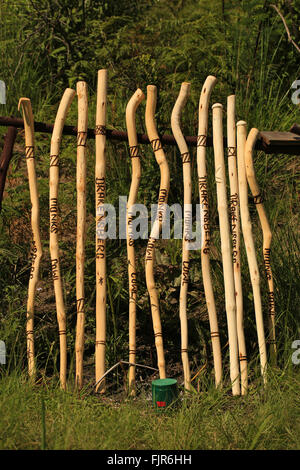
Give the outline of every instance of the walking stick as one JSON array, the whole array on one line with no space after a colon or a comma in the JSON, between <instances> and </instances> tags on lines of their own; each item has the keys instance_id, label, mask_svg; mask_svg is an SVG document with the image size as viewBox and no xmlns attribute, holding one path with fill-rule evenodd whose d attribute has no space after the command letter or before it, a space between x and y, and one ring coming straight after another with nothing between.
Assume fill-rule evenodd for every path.
<instances>
[{"instance_id":1,"label":"walking stick","mask_svg":"<svg viewBox=\"0 0 300 470\"><path fill-rule=\"evenodd\" d=\"M237 124L237 149L238 169L239 191L240 199L241 221L242 231L245 245L249 268L253 294L255 314L258 339L259 352L260 356L261 372L265 383L266 381L265 372L267 359L262 308L260 288L260 282L259 271L257 262L251 222L248 205L248 188L246 175L245 158L246 132L246 122L240 120Z\"/></svg>"},{"instance_id":2,"label":"walking stick","mask_svg":"<svg viewBox=\"0 0 300 470\"><path fill-rule=\"evenodd\" d=\"M132 363L129 367L129 392L131 396L135 396L135 368L136 356L136 311L137 289L137 282L134 240L131 236L130 232L132 220L131 208L136 202L141 175L141 169L139 152L136 128L135 119L136 112L138 105L146 98L141 89L137 89L126 106L126 122L128 137L130 155L132 167L132 177L127 206L127 215L126 220L127 234L126 232L127 244L128 272L129 284L129 363Z\"/></svg>"},{"instance_id":3,"label":"walking stick","mask_svg":"<svg viewBox=\"0 0 300 470\"><path fill-rule=\"evenodd\" d=\"M158 204L158 213L148 241L146 252L145 263L146 284L150 298L152 318L157 356L160 379L166 378L165 362L163 344L162 330L160 317L158 293L155 287L154 270L155 242L159 235L165 213L165 206L167 202L170 182L170 177L168 163L157 132L155 121L155 113L157 97L157 88L153 85L147 85L147 95L145 119L147 133L158 164L160 168L161 177Z\"/></svg>"},{"instance_id":4,"label":"walking stick","mask_svg":"<svg viewBox=\"0 0 300 470\"><path fill-rule=\"evenodd\" d=\"M96 156L95 175L95 189L96 211L96 343L95 356L96 384L105 371L106 333L106 241L102 233L104 212L104 202L106 194L106 115L107 89L107 69L100 69L98 73L97 102L95 136ZM105 392L105 380L101 380L96 387L96 391Z\"/></svg>"},{"instance_id":5,"label":"walking stick","mask_svg":"<svg viewBox=\"0 0 300 470\"><path fill-rule=\"evenodd\" d=\"M207 183L206 156L206 146L208 122L208 110L210 97L217 80L214 76L208 76L202 88L199 103L199 115L197 145L197 166L200 203L203 216L201 259L201 264L203 281L205 296L209 319L212 344L213 355L215 374L215 382L217 388L221 384L222 380L222 362L220 341L218 323L214 296L210 270L210 233L209 210L209 201Z\"/></svg>"},{"instance_id":6,"label":"walking stick","mask_svg":"<svg viewBox=\"0 0 300 470\"><path fill-rule=\"evenodd\" d=\"M67 357L66 324L66 316L64 304L62 284L60 270L60 266L58 240L58 199L59 177L59 153L65 119L70 106L75 95L75 90L67 88L61 100L57 113L51 138L50 157L49 186L50 218L50 253L51 259L52 277L54 284L57 316L59 329L60 347L60 384L62 389L66 389Z\"/></svg>"},{"instance_id":7,"label":"walking stick","mask_svg":"<svg viewBox=\"0 0 300 470\"><path fill-rule=\"evenodd\" d=\"M272 364L276 365L276 356L277 352L276 348L275 325L275 312L274 289L274 285L272 271L270 263L270 254L272 235L269 223L263 203L263 199L256 179L254 166L253 163L253 152L259 133L258 129L253 128L249 133L246 144L245 151L245 160L247 179L252 193L259 217L263 234L263 255L266 275L268 284L269 292L268 306L270 338L269 340L270 344L270 359Z\"/></svg>"},{"instance_id":8,"label":"walking stick","mask_svg":"<svg viewBox=\"0 0 300 470\"><path fill-rule=\"evenodd\" d=\"M187 145L180 127L180 116L188 98L190 91L190 83L182 83L179 95L173 109L171 117L171 125L173 134L179 148L182 160L183 168L184 203L184 232L182 244L182 266L181 279L179 309L181 329L181 352L184 374L184 383L187 390L191 390L191 379L188 352L188 332L187 309L187 296L189 276L189 243L190 239L188 231L187 217L191 221L192 215L191 211L192 197L191 162L189 151Z\"/></svg>"},{"instance_id":9,"label":"walking stick","mask_svg":"<svg viewBox=\"0 0 300 470\"><path fill-rule=\"evenodd\" d=\"M27 345L28 372L30 377L34 377L36 372L34 346L34 309L36 288L39 278L39 271L40 261L42 257L42 247L40 235L40 227L39 198L35 166L34 149L34 119L30 99L26 98L20 98L18 106L18 110L22 109L25 133L25 151L28 175L30 196L32 208L31 211L32 243L31 260L31 267L28 291L26 330Z\"/></svg>"},{"instance_id":10,"label":"walking stick","mask_svg":"<svg viewBox=\"0 0 300 470\"><path fill-rule=\"evenodd\" d=\"M232 386L232 391L233 395L240 395L238 348L236 314L236 308L234 284L231 241L230 238L230 229L227 208L226 181L224 155L223 140L222 115L223 109L221 104L217 103L212 106L213 114L213 141L215 165L215 177L217 188L217 195L222 257L225 294L225 300L227 320L229 345L230 365L230 374Z\"/></svg>"},{"instance_id":11,"label":"walking stick","mask_svg":"<svg viewBox=\"0 0 300 470\"><path fill-rule=\"evenodd\" d=\"M240 231L239 208L239 194L236 155L236 135L235 112L235 94L227 97L227 135L228 157L228 168L230 187L230 204L231 226L232 238L233 260L233 268L235 291L236 307L237 329L240 368L241 376L241 391L242 395L247 394L248 382L247 361L245 337L244 332L243 307L242 280L241 276L240 245Z\"/></svg>"},{"instance_id":12,"label":"walking stick","mask_svg":"<svg viewBox=\"0 0 300 470\"><path fill-rule=\"evenodd\" d=\"M83 81L79 81L76 88L78 99L78 115L77 138L77 173L76 177L77 193L77 233L76 256L76 296L77 314L76 337L75 349L76 351L76 386L81 390L83 383L83 363L84 341L85 313L84 280L85 247L86 225L86 147L88 119L88 109L87 84Z\"/></svg>"}]
</instances>

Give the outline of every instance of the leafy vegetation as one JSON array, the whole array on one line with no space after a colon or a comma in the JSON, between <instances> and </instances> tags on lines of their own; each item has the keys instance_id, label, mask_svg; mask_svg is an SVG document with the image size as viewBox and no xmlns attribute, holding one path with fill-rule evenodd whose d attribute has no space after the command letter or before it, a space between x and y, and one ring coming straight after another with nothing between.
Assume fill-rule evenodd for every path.
<instances>
[{"instance_id":1,"label":"leafy vegetation","mask_svg":"<svg viewBox=\"0 0 300 470\"><path fill-rule=\"evenodd\" d=\"M183 117L184 132L188 135L197 135L199 95L206 76L211 74L219 78L210 103L222 102L226 113L226 97L235 92L237 99L237 118L261 130L288 130L293 123L299 121L299 108L291 100L291 84L300 76L298 51L289 41L283 22L269 1L143 0L117 2L96 0L22 0L13 3L5 0L0 3L0 42L1 76L7 87L7 105L2 105L1 114L18 116L17 104L21 96L30 97L36 121L53 122L63 90L84 78L89 87L89 127L94 128L97 69L108 68L108 128L125 129L125 106L138 86L145 92L148 83L158 86L157 124L160 133L171 134L170 117L182 81L191 81L191 95ZM132 448L246 448L296 448L299 444L293 422L297 407L298 368L291 366L292 341L299 338L299 156L267 155L259 151L254 159L258 182L266 198L265 205L273 233L271 260L275 284L276 330L278 345L278 369L270 370L272 384L265 393L261 390L257 341L251 285L244 248L242 252L245 328L252 391L249 398L233 399L226 394L227 381L223 392L214 391L210 334L201 273L199 252L192 253L188 305L190 356L195 394L185 399L179 411L158 419L146 404L145 389L152 377L141 368L138 385L140 396L135 412L130 402L115 407L98 406L99 398L86 393L94 379L95 307L94 186L94 141L89 139L87 149L87 230L85 280L86 297L85 390L80 399L71 391L74 383L74 346L76 319L75 273L76 195L76 150L74 138L65 136L62 143L60 178L60 247L68 337L69 391L65 395L56 389L59 359L58 331L49 257L49 134L36 134L36 154L44 256L42 260L35 313L35 343L40 384L44 384L48 448L80 448L80 436L75 431L78 422L89 427L94 412L101 423L109 416L114 424L105 441L91 426L85 448ZM24 152L24 132L19 131L7 180L0 220L0 339L7 343L8 361L0 383L2 425L0 443L1 448L41 448L38 427L27 433L31 422L40 422L41 389L28 385L23 374L17 379L16 372L26 369L25 317L30 264L30 201ZM182 379L180 352L179 295L181 264L181 240L159 241L155 277L159 290L168 375ZM125 240L110 240L107 244L108 291L107 318L107 368L128 356L128 288ZM225 376L228 380L228 358L227 329L212 149L207 149L209 189L211 195L212 257L213 280L220 328ZM144 276L145 239L137 242L138 293L137 362L157 367L149 301ZM119 195L128 195L131 172L127 144L107 141L107 201L118 207ZM138 200L148 207L157 202L159 171L151 150L142 146L142 176ZM166 147L171 176L169 203L183 202L182 169L177 148ZM275 2L282 13L294 41L299 44L300 7L296 2L282 0ZM267 286L263 270L261 230L255 207L250 206L260 269L264 309L267 313ZM117 370L109 376L110 392L119 390L124 381L122 373ZM198 202L195 150L191 150L193 162L193 204ZM77 125L77 104L75 99L67 118L67 124ZM143 103L138 110L138 132L145 132ZM124 422L132 427L136 440L133 445L124 434ZM71 406L77 408L73 422L68 417ZM122 425L118 417L120 408L126 417ZM198 434L194 434L198 417L202 424ZM161 442L150 426L166 437ZM27 425L18 432L18 424L22 418ZM5 131L2 127L0 134L2 144ZM58 422L62 432L54 432Z\"/></svg>"}]
</instances>

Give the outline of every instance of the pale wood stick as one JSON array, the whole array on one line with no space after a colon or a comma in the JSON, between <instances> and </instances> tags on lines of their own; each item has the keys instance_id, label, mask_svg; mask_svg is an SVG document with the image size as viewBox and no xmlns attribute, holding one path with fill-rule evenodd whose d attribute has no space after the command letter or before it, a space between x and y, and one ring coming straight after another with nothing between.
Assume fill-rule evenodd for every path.
<instances>
[{"instance_id":1,"label":"pale wood stick","mask_svg":"<svg viewBox=\"0 0 300 470\"><path fill-rule=\"evenodd\" d=\"M209 319L212 345L215 374L215 381L216 387L221 386L222 382L222 361L220 340L217 316L213 289L210 268L210 232L209 209L209 201L207 181L206 156L206 145L208 125L208 113L210 96L217 80L214 76L208 76L202 88L199 103L199 115L197 145L197 162L198 182L200 203L202 211L203 219L201 257L201 264L203 281L205 296Z\"/></svg>"},{"instance_id":2,"label":"pale wood stick","mask_svg":"<svg viewBox=\"0 0 300 470\"><path fill-rule=\"evenodd\" d=\"M166 378L165 362L164 353L162 331L159 307L158 293L155 287L154 270L155 243L159 235L165 215L165 204L167 203L170 181L170 177L168 163L159 138L155 122L155 113L157 97L157 88L153 85L147 85L147 95L145 120L148 137L155 155L156 160L160 168L161 177L158 204L158 213L153 228L149 237L146 251L145 264L146 283L150 299L153 325L157 355L159 374L161 379Z\"/></svg>"},{"instance_id":3,"label":"pale wood stick","mask_svg":"<svg viewBox=\"0 0 300 470\"><path fill-rule=\"evenodd\" d=\"M226 188L226 181L224 155L222 119L223 107L221 103L217 103L212 106L213 114L213 142L215 166L215 176L217 191L218 210L220 230L224 282L225 294L225 301L227 320L229 348L230 364L230 374L232 386L232 391L233 395L240 395L238 349L235 294L232 257L232 252L229 221L228 216L228 210Z\"/></svg>"},{"instance_id":4,"label":"pale wood stick","mask_svg":"<svg viewBox=\"0 0 300 470\"><path fill-rule=\"evenodd\" d=\"M95 176L96 223L96 338L95 361L96 384L97 382L96 391L105 392L105 380L98 382L99 379L105 372L106 334L106 298L107 294L106 289L106 241L102 234L102 220L104 216L103 210L106 193L106 117L107 95L107 69L100 69L98 73L97 100L95 136L96 155Z\"/></svg>"},{"instance_id":5,"label":"pale wood stick","mask_svg":"<svg viewBox=\"0 0 300 470\"><path fill-rule=\"evenodd\" d=\"M75 347L76 355L76 375L75 382L78 389L81 389L83 385L83 363L84 341L85 314L84 279L85 246L86 228L86 147L87 137L88 115L88 108L87 85L85 81L79 81L76 88L78 99L78 115L77 138L77 173L76 177L77 195L77 232L76 255L76 294L77 314L76 337Z\"/></svg>"},{"instance_id":6,"label":"pale wood stick","mask_svg":"<svg viewBox=\"0 0 300 470\"><path fill-rule=\"evenodd\" d=\"M51 138L50 157L49 186L50 224L50 250L52 273L55 294L57 315L59 329L60 347L60 384L62 389L66 389L67 361L66 319L63 295L62 283L60 271L59 249L58 242L58 200L59 178L59 153L65 119L70 106L75 95L75 90L67 88L61 100L57 113Z\"/></svg>"},{"instance_id":7,"label":"pale wood stick","mask_svg":"<svg viewBox=\"0 0 300 470\"><path fill-rule=\"evenodd\" d=\"M40 261L42 257L42 247L40 233L40 226L39 197L37 183L34 153L34 120L30 98L20 98L18 106L18 110L22 109L24 123L25 137L25 151L28 175L29 187L31 203L31 220L32 234L31 267L28 291L28 295L26 319L27 356L28 362L28 373L30 377L34 378L36 373L34 345L34 309L36 288L39 278L39 271Z\"/></svg>"},{"instance_id":8,"label":"pale wood stick","mask_svg":"<svg viewBox=\"0 0 300 470\"><path fill-rule=\"evenodd\" d=\"M227 97L227 135L228 157L228 168L230 188L230 204L231 226L233 257L233 268L235 291L236 307L237 329L240 368L241 376L241 391L242 395L247 394L248 384L247 359L244 329L243 301L240 254L240 236L239 193L236 154L236 135L235 112L235 95L231 95Z\"/></svg>"},{"instance_id":9,"label":"pale wood stick","mask_svg":"<svg viewBox=\"0 0 300 470\"><path fill-rule=\"evenodd\" d=\"M260 279L258 266L256 256L254 241L252 231L252 227L248 205L248 189L245 164L245 150L247 130L245 121L239 121L237 124L237 150L238 170L239 190L240 200L241 222L243 236L245 245L249 268L253 294L255 314L258 339L259 352L260 356L261 372L265 383L266 381L265 371L266 369L267 359L263 317L260 287Z\"/></svg>"},{"instance_id":10,"label":"pale wood stick","mask_svg":"<svg viewBox=\"0 0 300 470\"><path fill-rule=\"evenodd\" d=\"M192 219L191 209L192 199L191 159L187 145L180 127L180 117L189 95L191 83L182 83L179 95L173 109L171 116L171 125L173 134L178 146L181 155L183 167L184 206L184 227L182 243L182 264L181 281L179 305L179 310L181 330L181 354L184 373L184 381L185 389L191 390L191 378L188 353L188 332L187 309L187 297L189 277L189 238L187 218Z\"/></svg>"},{"instance_id":11,"label":"pale wood stick","mask_svg":"<svg viewBox=\"0 0 300 470\"><path fill-rule=\"evenodd\" d=\"M132 168L132 176L127 205L126 224L127 253L128 263L129 293L129 361L131 364L129 367L129 392L131 396L135 396L135 368L136 356L136 312L137 290L137 283L136 266L134 240L131 236L130 230L132 219L131 208L136 202L141 175L141 168L138 144L135 119L137 107L146 98L141 89L137 89L129 101L126 108L126 122L128 137L130 155Z\"/></svg>"},{"instance_id":12,"label":"pale wood stick","mask_svg":"<svg viewBox=\"0 0 300 470\"><path fill-rule=\"evenodd\" d=\"M245 160L247 180L252 193L261 224L263 235L263 255L266 275L268 284L269 294L268 310L269 322L270 361L274 366L276 363L276 357L277 351L276 347L275 324L275 309L273 276L270 261L270 255L272 235L267 215L263 203L263 199L256 179L254 166L253 163L253 152L259 133L258 129L252 128L248 135L245 150Z\"/></svg>"}]
</instances>

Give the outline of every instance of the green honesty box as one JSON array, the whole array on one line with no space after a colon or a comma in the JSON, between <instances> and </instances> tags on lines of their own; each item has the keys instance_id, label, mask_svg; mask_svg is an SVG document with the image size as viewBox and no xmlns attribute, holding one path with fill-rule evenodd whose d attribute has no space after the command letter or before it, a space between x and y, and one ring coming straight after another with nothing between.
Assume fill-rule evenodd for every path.
<instances>
[{"instance_id":1,"label":"green honesty box","mask_svg":"<svg viewBox=\"0 0 300 470\"><path fill-rule=\"evenodd\" d=\"M176 399L178 395L177 382L175 379L165 378L167 379L159 379L152 381L152 401L154 406L156 410L161 411L165 409Z\"/></svg>"}]
</instances>

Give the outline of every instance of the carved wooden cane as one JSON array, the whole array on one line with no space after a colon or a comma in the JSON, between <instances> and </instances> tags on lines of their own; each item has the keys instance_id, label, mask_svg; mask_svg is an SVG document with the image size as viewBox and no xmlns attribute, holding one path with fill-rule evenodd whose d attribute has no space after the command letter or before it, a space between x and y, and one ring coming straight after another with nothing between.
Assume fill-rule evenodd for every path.
<instances>
[{"instance_id":1,"label":"carved wooden cane","mask_svg":"<svg viewBox=\"0 0 300 470\"><path fill-rule=\"evenodd\" d=\"M261 371L265 383L266 381L266 369L267 359L265 338L260 287L260 279L252 231L252 227L248 205L248 189L245 164L245 150L247 130L246 129L246 121L239 121L237 124L237 151L238 169L239 191L240 199L241 221L242 231L245 245L249 268L253 294L255 314L258 339L258 344L260 357Z\"/></svg>"},{"instance_id":2,"label":"carved wooden cane","mask_svg":"<svg viewBox=\"0 0 300 470\"><path fill-rule=\"evenodd\" d=\"M62 283L60 269L58 238L58 199L59 177L59 153L65 119L70 106L75 95L75 90L67 88L61 100L57 113L51 138L49 182L50 187L49 191L50 213L50 250L52 273L55 294L57 315L59 329L60 347L60 384L62 389L66 389L67 361L66 319L63 295Z\"/></svg>"},{"instance_id":3,"label":"carved wooden cane","mask_svg":"<svg viewBox=\"0 0 300 470\"><path fill-rule=\"evenodd\" d=\"M185 389L191 390L191 378L188 353L188 332L187 309L187 296L189 276L189 227L187 223L188 216L191 224L192 213L191 215L192 193L191 166L191 161L189 151L187 145L180 127L180 116L188 98L190 90L190 83L182 83L179 95L173 109L171 117L171 125L173 134L181 154L183 169L184 203L184 225L182 247L182 264L181 281L179 305L179 310L181 329L181 352L184 374L184 381Z\"/></svg>"},{"instance_id":4,"label":"carved wooden cane","mask_svg":"<svg viewBox=\"0 0 300 470\"><path fill-rule=\"evenodd\" d=\"M77 191L77 233L76 256L76 294L77 314L76 337L75 347L76 353L76 386L81 390L83 383L83 364L84 342L85 316L84 278L85 247L86 227L86 147L87 137L88 115L88 108L87 85L84 81L77 82L78 110L77 143L77 175L76 179Z\"/></svg>"},{"instance_id":5,"label":"carved wooden cane","mask_svg":"<svg viewBox=\"0 0 300 470\"><path fill-rule=\"evenodd\" d=\"M136 112L139 104L146 98L141 89L137 89L129 101L126 108L126 122L128 137L130 156L132 167L132 176L131 183L127 205L126 229L128 268L129 288L129 364L129 392L131 396L135 396L135 368L136 356L136 311L137 289L136 263L135 254L134 240L131 235L131 229L132 217L131 208L136 202L141 175L141 169L139 152L135 120Z\"/></svg>"},{"instance_id":6,"label":"carved wooden cane","mask_svg":"<svg viewBox=\"0 0 300 470\"><path fill-rule=\"evenodd\" d=\"M229 345L230 367L230 375L232 386L232 391L233 395L240 395L238 349L236 314L236 308L234 282L233 272L232 253L230 234L230 229L228 217L228 210L226 190L226 181L224 155L223 140L222 115L223 109L222 104L217 103L212 106L213 114L213 141L215 164L215 177L217 188L217 195L222 255L225 295L225 300L227 320Z\"/></svg>"},{"instance_id":7,"label":"carved wooden cane","mask_svg":"<svg viewBox=\"0 0 300 470\"><path fill-rule=\"evenodd\" d=\"M198 180L200 203L203 216L201 259L202 274L205 296L209 319L212 344L213 355L215 374L215 381L216 387L220 386L222 382L222 362L220 341L218 323L215 302L210 269L210 232L209 209L209 200L207 182L206 157L206 146L208 123L208 115L209 101L213 88L218 80L213 76L208 76L202 88L199 103L199 115L197 145L197 164Z\"/></svg>"},{"instance_id":8,"label":"carved wooden cane","mask_svg":"<svg viewBox=\"0 0 300 470\"><path fill-rule=\"evenodd\" d=\"M272 234L266 212L263 203L263 199L256 179L253 161L253 152L259 133L258 129L253 128L249 133L247 138L245 150L245 159L246 171L248 183L252 193L261 224L263 235L263 254L265 269L269 291L269 300L268 304L269 310L269 325L270 361L274 366L276 363L276 356L277 352L276 347L275 324L275 309L273 276L270 261L270 257Z\"/></svg>"},{"instance_id":9,"label":"carved wooden cane","mask_svg":"<svg viewBox=\"0 0 300 470\"><path fill-rule=\"evenodd\" d=\"M105 373L106 332L106 298L107 294L106 289L106 241L102 233L104 212L104 204L106 193L106 112L107 90L107 69L100 69L98 73L97 102L95 136L96 154L95 177L96 222L96 349L95 354L96 384ZM105 392L105 378L96 385L96 391Z\"/></svg>"},{"instance_id":10,"label":"carved wooden cane","mask_svg":"<svg viewBox=\"0 0 300 470\"><path fill-rule=\"evenodd\" d=\"M227 97L227 135L228 157L228 168L230 188L230 204L231 226L233 257L233 268L235 291L236 307L237 329L241 378L241 391L242 395L247 394L248 384L247 359L244 329L243 306L242 280L241 275L240 245L239 194L236 153L236 134L235 111L235 95L231 95Z\"/></svg>"},{"instance_id":11,"label":"carved wooden cane","mask_svg":"<svg viewBox=\"0 0 300 470\"><path fill-rule=\"evenodd\" d=\"M18 110L22 109L24 122L25 138L25 151L28 175L29 187L31 203L32 207L31 211L32 241L32 251L31 256L32 260L29 283L28 290L27 313L26 327L27 345L28 372L30 377L34 377L36 372L34 346L34 309L36 288L39 278L39 271L40 261L42 257L42 247L40 233L40 222L39 199L36 174L34 152L34 119L30 99L26 98L19 98Z\"/></svg>"},{"instance_id":12,"label":"carved wooden cane","mask_svg":"<svg viewBox=\"0 0 300 470\"><path fill-rule=\"evenodd\" d=\"M146 283L150 299L153 325L157 355L159 374L161 379L166 378L165 361L164 355L162 331L159 307L158 293L155 287L154 270L155 243L159 235L165 213L165 204L167 203L170 181L170 177L168 163L157 132L155 121L155 113L157 97L157 88L153 85L147 85L147 95L145 119L147 133L158 164L160 168L161 177L158 204L158 213L148 241L145 260Z\"/></svg>"}]
</instances>

